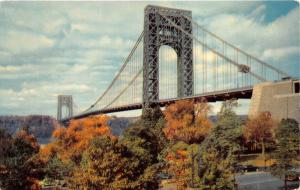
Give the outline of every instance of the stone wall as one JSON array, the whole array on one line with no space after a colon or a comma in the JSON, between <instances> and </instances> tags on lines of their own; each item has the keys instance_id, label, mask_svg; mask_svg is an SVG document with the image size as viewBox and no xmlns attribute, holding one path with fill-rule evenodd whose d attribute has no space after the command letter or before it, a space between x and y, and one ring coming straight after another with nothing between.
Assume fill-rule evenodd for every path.
<instances>
[{"instance_id":1,"label":"stone wall","mask_svg":"<svg viewBox=\"0 0 300 190\"><path fill-rule=\"evenodd\" d=\"M300 82L300 80L287 80L289 81L271 82L267 82L259 84L254 86L251 100L250 105L249 113L249 117L252 117L263 111L269 111L272 115L274 119L280 120L284 118L292 118L297 120L300 125L300 93L295 93L295 83Z\"/></svg>"}]
</instances>

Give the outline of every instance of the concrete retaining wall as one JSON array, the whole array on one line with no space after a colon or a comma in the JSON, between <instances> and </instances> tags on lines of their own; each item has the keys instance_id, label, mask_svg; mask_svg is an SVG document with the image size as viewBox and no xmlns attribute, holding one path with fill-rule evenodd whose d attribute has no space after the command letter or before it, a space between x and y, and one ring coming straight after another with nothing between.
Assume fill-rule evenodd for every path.
<instances>
[{"instance_id":1,"label":"concrete retaining wall","mask_svg":"<svg viewBox=\"0 0 300 190\"><path fill-rule=\"evenodd\" d=\"M295 83L300 82L300 80L287 80L289 81L273 82L268 82L259 84L254 86L251 100L250 105L249 113L249 117L252 117L264 111L269 111L272 115L274 119L280 120L284 118L292 118L298 121L300 125L300 93L295 93Z\"/></svg>"}]
</instances>

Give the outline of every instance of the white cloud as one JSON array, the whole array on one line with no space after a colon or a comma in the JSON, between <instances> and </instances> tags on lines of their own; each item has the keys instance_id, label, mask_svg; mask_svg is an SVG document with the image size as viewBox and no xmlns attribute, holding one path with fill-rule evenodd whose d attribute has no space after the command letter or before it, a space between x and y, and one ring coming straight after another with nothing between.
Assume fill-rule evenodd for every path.
<instances>
[{"instance_id":1,"label":"white cloud","mask_svg":"<svg viewBox=\"0 0 300 190\"><path fill-rule=\"evenodd\" d=\"M72 73L78 73L88 70L88 66L83 64L77 64L71 68L70 71Z\"/></svg>"},{"instance_id":2,"label":"white cloud","mask_svg":"<svg viewBox=\"0 0 300 190\"><path fill-rule=\"evenodd\" d=\"M1 47L14 54L32 52L46 48L50 48L54 45L54 41L53 40L42 35L39 35L31 33L15 31L9 31L6 35L2 36L2 39L0 36L1 42L0 47Z\"/></svg>"},{"instance_id":3,"label":"white cloud","mask_svg":"<svg viewBox=\"0 0 300 190\"><path fill-rule=\"evenodd\" d=\"M251 19L253 19L253 18L260 22L262 22L263 21L265 17L266 5L264 4L257 6L257 8L252 11L249 15L248 17Z\"/></svg>"},{"instance_id":4,"label":"white cloud","mask_svg":"<svg viewBox=\"0 0 300 190\"><path fill-rule=\"evenodd\" d=\"M91 88L88 86L84 84L50 84L41 87L41 89L47 92L55 92L54 96L55 95L67 93L74 92L79 92L79 93L91 91Z\"/></svg>"},{"instance_id":5,"label":"white cloud","mask_svg":"<svg viewBox=\"0 0 300 190\"><path fill-rule=\"evenodd\" d=\"M15 91L11 89L0 89L0 92L1 96L8 97L24 98L28 97L37 96L38 94L36 90L34 89L28 89L24 88L19 91Z\"/></svg>"},{"instance_id":6,"label":"white cloud","mask_svg":"<svg viewBox=\"0 0 300 190\"><path fill-rule=\"evenodd\" d=\"M266 49L263 53L263 59L267 60L278 61L279 61L287 57L294 55L299 55L300 53L300 51L299 46L292 46L290 47L276 48L270 49Z\"/></svg>"},{"instance_id":7,"label":"white cloud","mask_svg":"<svg viewBox=\"0 0 300 190\"><path fill-rule=\"evenodd\" d=\"M0 64L0 73L9 73L14 72L19 70L19 67L13 66L1 66Z\"/></svg>"},{"instance_id":8,"label":"white cloud","mask_svg":"<svg viewBox=\"0 0 300 190\"><path fill-rule=\"evenodd\" d=\"M299 45L298 32L299 34L299 27L295 27L295 24L300 24L298 23L299 17L299 9L294 9L285 16L283 16L268 24L257 22L252 18L246 16L240 15L228 14L216 15L215 17L207 19L209 20L207 28L223 38L223 39L243 48L248 52L260 57L264 49L272 47L272 48L276 48L294 45ZM294 38L290 37L294 35Z\"/></svg>"}]
</instances>

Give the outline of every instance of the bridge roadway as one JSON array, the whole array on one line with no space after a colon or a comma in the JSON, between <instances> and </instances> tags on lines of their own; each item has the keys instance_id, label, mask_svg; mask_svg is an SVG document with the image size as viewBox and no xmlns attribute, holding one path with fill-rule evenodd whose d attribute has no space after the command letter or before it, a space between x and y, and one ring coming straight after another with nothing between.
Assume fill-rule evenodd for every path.
<instances>
[{"instance_id":1,"label":"bridge roadway","mask_svg":"<svg viewBox=\"0 0 300 190\"><path fill-rule=\"evenodd\" d=\"M227 90L217 91L206 93L196 95L187 97L174 98L170 99L166 99L160 100L160 101L156 103L162 107L163 107L173 103L179 100L191 100L198 101L204 98L209 102L224 101L224 100L235 99L250 99L252 95L253 87L254 86L247 86L249 87L245 87ZM80 119L91 116L96 115L110 113L125 111L140 109L142 108L142 103L136 103L138 104L133 104L121 106L120 107L108 108L102 109L80 114L81 115L77 115L61 120L62 123L68 123L70 120L75 119Z\"/></svg>"}]
</instances>

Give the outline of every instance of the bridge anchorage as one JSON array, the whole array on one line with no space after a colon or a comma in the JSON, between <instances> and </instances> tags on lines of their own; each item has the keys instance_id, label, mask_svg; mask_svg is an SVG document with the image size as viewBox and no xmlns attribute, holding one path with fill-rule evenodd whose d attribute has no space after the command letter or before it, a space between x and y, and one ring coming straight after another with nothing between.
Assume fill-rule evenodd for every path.
<instances>
[{"instance_id":1,"label":"bridge anchorage","mask_svg":"<svg viewBox=\"0 0 300 190\"><path fill-rule=\"evenodd\" d=\"M253 89L258 84L269 82L280 81L284 78L290 78L290 75L259 59L249 54L199 25L193 20L191 11L163 7L155 6L146 6L144 12L144 28L137 40L133 48L124 62L118 73L104 92L88 109L67 117L58 119L63 122L67 122L72 119L79 119L93 115L138 109L145 109L156 105L165 106L178 100L185 99L191 99L195 100L205 98L210 102L219 101L235 98L251 98ZM170 47L176 52L177 63L171 65L176 65L176 72L171 71L172 76L165 75L161 66L166 65L166 61L170 61L172 56L159 53L160 47L165 45ZM256 96L255 100L256 104L260 104L258 92L255 92ZM168 93L172 90L176 91L173 96ZM162 80L162 76L168 77L166 81ZM168 79L176 74L175 79ZM163 81L165 86L160 86ZM168 64L167 71L170 69Z\"/></svg>"}]
</instances>

